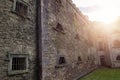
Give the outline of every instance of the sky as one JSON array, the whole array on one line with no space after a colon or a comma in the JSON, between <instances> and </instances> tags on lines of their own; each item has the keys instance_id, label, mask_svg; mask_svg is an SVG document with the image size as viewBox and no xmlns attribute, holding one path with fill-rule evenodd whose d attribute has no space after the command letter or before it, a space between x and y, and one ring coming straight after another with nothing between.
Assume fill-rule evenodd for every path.
<instances>
[{"instance_id":1,"label":"sky","mask_svg":"<svg viewBox=\"0 0 120 80\"><path fill-rule=\"evenodd\" d=\"M119 10L120 6L120 0L72 0L80 10L83 14L87 15L91 21L99 21L107 23L113 22L116 18L117 19L118 16L120 16L120 8Z\"/></svg>"}]
</instances>

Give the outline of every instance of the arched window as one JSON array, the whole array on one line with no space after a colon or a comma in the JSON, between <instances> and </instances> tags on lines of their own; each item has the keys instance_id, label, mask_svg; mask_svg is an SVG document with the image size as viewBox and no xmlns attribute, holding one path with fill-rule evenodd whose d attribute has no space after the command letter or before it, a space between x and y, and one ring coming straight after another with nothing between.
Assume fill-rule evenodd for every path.
<instances>
[{"instance_id":1,"label":"arched window","mask_svg":"<svg viewBox=\"0 0 120 80\"><path fill-rule=\"evenodd\" d=\"M120 48L120 41L119 40L115 40L113 44L113 47L116 48Z\"/></svg>"}]
</instances>

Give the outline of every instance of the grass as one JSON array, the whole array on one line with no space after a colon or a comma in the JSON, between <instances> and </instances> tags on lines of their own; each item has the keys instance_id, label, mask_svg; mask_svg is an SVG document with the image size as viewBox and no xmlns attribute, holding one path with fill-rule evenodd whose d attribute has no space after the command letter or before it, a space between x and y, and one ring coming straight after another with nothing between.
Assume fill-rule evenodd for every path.
<instances>
[{"instance_id":1,"label":"grass","mask_svg":"<svg viewBox=\"0 0 120 80\"><path fill-rule=\"evenodd\" d=\"M80 79L78 80L120 80L120 69L116 69L104 68L100 68L102 69L98 69L95 71Z\"/></svg>"}]
</instances>

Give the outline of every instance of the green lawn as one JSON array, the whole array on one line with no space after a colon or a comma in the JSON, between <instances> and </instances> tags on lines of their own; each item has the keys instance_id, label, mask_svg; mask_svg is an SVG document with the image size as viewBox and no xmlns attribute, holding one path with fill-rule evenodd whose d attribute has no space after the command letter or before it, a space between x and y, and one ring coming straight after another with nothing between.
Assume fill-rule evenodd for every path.
<instances>
[{"instance_id":1,"label":"green lawn","mask_svg":"<svg viewBox=\"0 0 120 80\"><path fill-rule=\"evenodd\" d=\"M120 69L113 69L105 68L101 68L103 69L98 69L95 71L80 79L81 80L120 80Z\"/></svg>"}]
</instances>

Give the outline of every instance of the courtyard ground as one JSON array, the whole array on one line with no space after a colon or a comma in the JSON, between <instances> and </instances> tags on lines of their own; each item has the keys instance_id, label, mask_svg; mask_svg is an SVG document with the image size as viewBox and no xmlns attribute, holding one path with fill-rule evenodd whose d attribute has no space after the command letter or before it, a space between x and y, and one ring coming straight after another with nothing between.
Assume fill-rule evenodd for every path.
<instances>
[{"instance_id":1,"label":"courtyard ground","mask_svg":"<svg viewBox=\"0 0 120 80\"><path fill-rule=\"evenodd\" d=\"M86 76L78 80L120 80L120 69L116 69L106 68L100 68L102 69L98 69L94 71Z\"/></svg>"}]
</instances>

